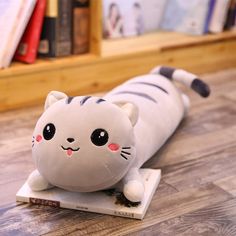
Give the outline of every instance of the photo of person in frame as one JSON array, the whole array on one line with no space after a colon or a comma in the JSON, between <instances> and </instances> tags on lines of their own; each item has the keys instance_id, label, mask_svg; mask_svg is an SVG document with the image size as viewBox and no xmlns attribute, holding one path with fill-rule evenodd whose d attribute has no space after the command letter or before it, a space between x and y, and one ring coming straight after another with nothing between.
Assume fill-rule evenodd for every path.
<instances>
[{"instance_id":1,"label":"photo of person in frame","mask_svg":"<svg viewBox=\"0 0 236 236\"><path fill-rule=\"evenodd\" d=\"M140 35L144 33L144 23L143 18L142 11L140 3L136 2L133 5L133 17L135 28L136 35Z\"/></svg>"},{"instance_id":2,"label":"photo of person in frame","mask_svg":"<svg viewBox=\"0 0 236 236\"><path fill-rule=\"evenodd\" d=\"M120 12L120 9L118 4L114 2L111 2L108 8L108 14L105 20L105 29L104 36L107 38L118 38L123 36L123 20L122 16Z\"/></svg>"}]
</instances>

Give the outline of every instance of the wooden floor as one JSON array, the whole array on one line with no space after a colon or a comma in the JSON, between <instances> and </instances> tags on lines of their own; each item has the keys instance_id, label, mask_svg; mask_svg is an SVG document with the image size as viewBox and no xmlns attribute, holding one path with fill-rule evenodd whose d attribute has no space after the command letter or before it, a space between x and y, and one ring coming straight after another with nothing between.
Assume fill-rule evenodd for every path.
<instances>
[{"instance_id":1,"label":"wooden floor","mask_svg":"<svg viewBox=\"0 0 236 236\"><path fill-rule=\"evenodd\" d=\"M34 168L30 150L31 144L31 136L34 125L42 110L40 107L14 111L0 114L0 235L127 235L168 235L172 236L183 235L189 236L202 235L231 235L236 236L236 69L229 70L203 76L210 85L212 90L212 96L208 99L202 99L192 92L188 91L192 102L192 106L189 115L182 123L175 134L155 157L148 162L145 166L162 169L163 175L160 186L155 194L147 213L143 221L71 210L59 209L49 207L15 203L15 194L30 173Z\"/></svg>"}]
</instances>

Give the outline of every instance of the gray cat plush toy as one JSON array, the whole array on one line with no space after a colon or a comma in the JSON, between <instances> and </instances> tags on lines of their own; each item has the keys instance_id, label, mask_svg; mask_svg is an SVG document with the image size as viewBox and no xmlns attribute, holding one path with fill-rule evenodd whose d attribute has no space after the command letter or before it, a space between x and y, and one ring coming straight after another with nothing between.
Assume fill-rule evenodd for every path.
<instances>
[{"instance_id":1,"label":"gray cat plush toy","mask_svg":"<svg viewBox=\"0 0 236 236\"><path fill-rule=\"evenodd\" d=\"M189 105L189 99L174 86L171 80L180 82L191 88L204 97L208 96L210 92L208 86L194 75L183 70L160 66L153 69L150 74L139 76L132 79L117 87L102 98L90 96L69 97L64 93L53 91L48 94L45 104L45 111L39 119L34 130L32 153L37 169L29 177L27 181L33 191L39 191L51 188L55 186L69 191L84 192L90 192L119 187L127 199L132 202L141 202L145 191L144 184L139 172L140 167L158 151L175 130L187 112Z\"/></svg>"}]
</instances>

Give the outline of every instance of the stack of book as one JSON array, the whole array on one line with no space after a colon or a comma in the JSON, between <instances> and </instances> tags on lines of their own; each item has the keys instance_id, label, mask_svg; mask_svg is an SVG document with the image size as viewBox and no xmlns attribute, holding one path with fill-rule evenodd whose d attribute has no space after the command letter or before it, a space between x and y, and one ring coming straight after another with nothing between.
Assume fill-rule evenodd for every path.
<instances>
[{"instance_id":1,"label":"stack of book","mask_svg":"<svg viewBox=\"0 0 236 236\"><path fill-rule=\"evenodd\" d=\"M181 32L193 35L200 35L208 33L217 33L221 32L225 29L229 30L231 29L235 29L236 21L236 0L156 0L103 0L103 34L105 38L114 38L125 37L133 35L139 35L147 32L159 30L164 30Z\"/></svg>"},{"instance_id":2,"label":"stack of book","mask_svg":"<svg viewBox=\"0 0 236 236\"><path fill-rule=\"evenodd\" d=\"M13 59L27 63L34 63L37 56L51 58L56 57L67 56L73 54L81 54L89 51L89 0L7 0L9 1L0 0L0 30L1 34L0 55L0 68L4 68L8 67Z\"/></svg>"},{"instance_id":3,"label":"stack of book","mask_svg":"<svg viewBox=\"0 0 236 236\"><path fill-rule=\"evenodd\" d=\"M38 51L40 56L47 57L56 57L67 56L73 54L79 54L88 52L89 48L89 1L83 0L48 0L47 3L46 15L45 13L43 28L40 41L39 49Z\"/></svg>"}]
</instances>

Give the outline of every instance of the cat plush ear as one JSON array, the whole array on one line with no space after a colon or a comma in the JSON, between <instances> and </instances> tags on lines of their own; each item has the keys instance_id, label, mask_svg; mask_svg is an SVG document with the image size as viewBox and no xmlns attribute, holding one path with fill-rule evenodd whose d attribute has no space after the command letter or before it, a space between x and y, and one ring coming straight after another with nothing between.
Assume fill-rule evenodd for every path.
<instances>
[{"instance_id":1,"label":"cat plush ear","mask_svg":"<svg viewBox=\"0 0 236 236\"><path fill-rule=\"evenodd\" d=\"M132 124L132 126L135 126L136 122L137 124L139 113L138 108L135 104L128 102L123 102L119 103L114 103L119 106L128 117L130 120Z\"/></svg>"},{"instance_id":2,"label":"cat plush ear","mask_svg":"<svg viewBox=\"0 0 236 236\"><path fill-rule=\"evenodd\" d=\"M67 95L64 93L57 91L51 91L47 96L44 107L45 110L51 106L51 105L60 100L64 98L67 98Z\"/></svg>"}]
</instances>

